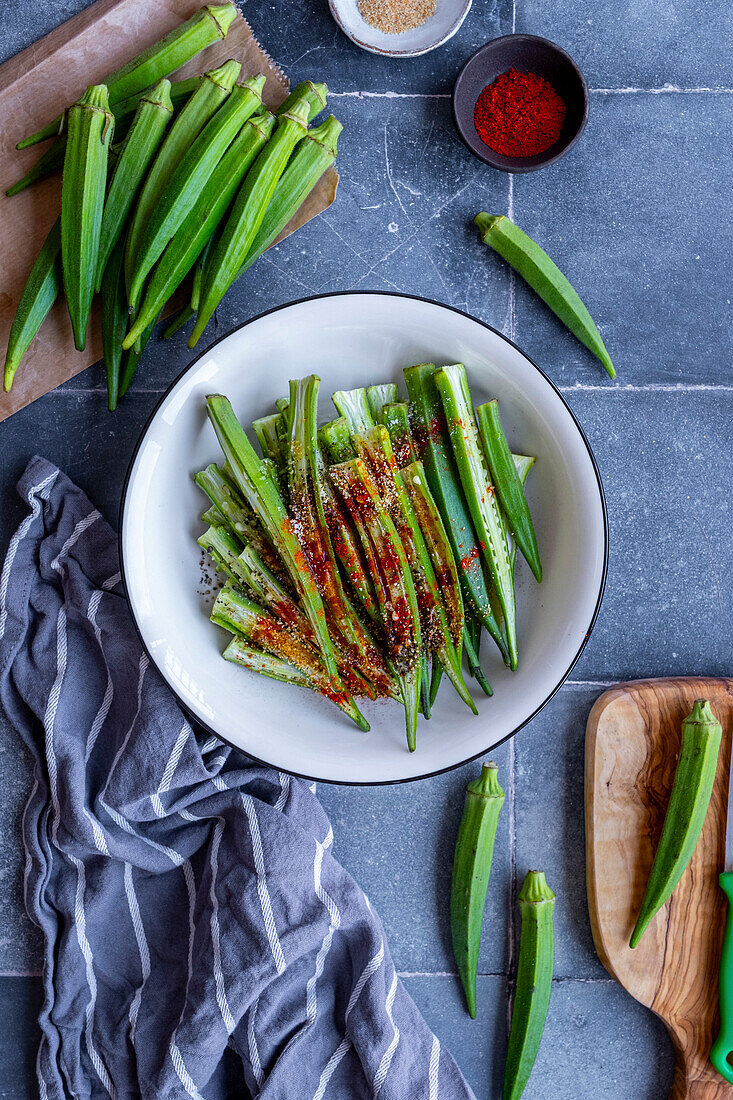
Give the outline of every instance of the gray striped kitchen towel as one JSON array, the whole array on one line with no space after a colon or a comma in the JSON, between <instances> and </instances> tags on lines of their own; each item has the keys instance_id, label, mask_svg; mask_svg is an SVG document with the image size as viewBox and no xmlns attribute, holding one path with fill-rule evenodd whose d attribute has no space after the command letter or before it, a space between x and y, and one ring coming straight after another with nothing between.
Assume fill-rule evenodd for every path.
<instances>
[{"instance_id":1,"label":"gray striped kitchen towel","mask_svg":"<svg viewBox=\"0 0 733 1100\"><path fill-rule=\"evenodd\" d=\"M13 724L35 754L33 787L23 820L27 909L45 937L44 992L37 1070L41 1098L199 1098L229 1044L242 1071L237 1093L276 1100L346 1100L370 1097L399 1100L457 1100L473 1096L456 1065L431 1033L396 975L379 920L361 889L332 856L332 827L309 784L252 763L239 752L194 730L141 649L121 588L116 538L82 491L49 462L35 457L17 486L29 509L9 547L0 579L0 699Z\"/></svg>"}]
</instances>

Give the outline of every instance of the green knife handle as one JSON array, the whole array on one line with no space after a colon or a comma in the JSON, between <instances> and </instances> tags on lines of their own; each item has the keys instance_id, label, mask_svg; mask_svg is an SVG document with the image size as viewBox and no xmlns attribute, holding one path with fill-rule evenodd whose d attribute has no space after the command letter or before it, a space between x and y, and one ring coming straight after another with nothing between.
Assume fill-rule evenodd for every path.
<instances>
[{"instance_id":1,"label":"green knife handle","mask_svg":"<svg viewBox=\"0 0 733 1100\"><path fill-rule=\"evenodd\" d=\"M711 1049L710 1060L717 1071L726 1081L733 1084L733 1065L729 1060L729 1056L733 1055L733 872L722 872L719 877L720 886L728 899L728 909L719 972L720 1031Z\"/></svg>"}]
</instances>

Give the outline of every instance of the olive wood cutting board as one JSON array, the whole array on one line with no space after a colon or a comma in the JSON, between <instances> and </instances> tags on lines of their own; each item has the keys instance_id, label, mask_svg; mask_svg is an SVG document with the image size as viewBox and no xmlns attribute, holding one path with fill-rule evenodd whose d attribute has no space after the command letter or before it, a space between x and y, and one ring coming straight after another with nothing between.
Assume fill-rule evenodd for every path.
<instances>
[{"instance_id":1,"label":"olive wood cutting board","mask_svg":"<svg viewBox=\"0 0 733 1100\"><path fill-rule=\"evenodd\" d=\"M654 1011L664 1021L674 1045L676 1062L672 1100L733 1100L733 1087L717 1075L707 1057L718 1028L718 971L726 914L725 898L718 886L718 873L723 869L728 783L733 725L733 679L676 678L629 682L610 689L597 700L587 722L585 772L586 857L589 910L595 946L606 970L637 1000ZM702 833L690 863L668 903L658 912L636 949L630 950L628 942L643 896L666 811L680 747L681 724L696 698L707 698L724 729L714 789Z\"/></svg>"},{"instance_id":2,"label":"olive wood cutting board","mask_svg":"<svg viewBox=\"0 0 733 1100\"><path fill-rule=\"evenodd\" d=\"M27 171L49 146L48 141L18 152L15 143L50 120L82 93L87 84L99 81L200 9L204 0L99 0L0 67L0 372L4 361L8 334L25 281L49 229L60 211L60 173L40 182L13 198L6 198L4 191ZM9 394L0 391L0 421L102 358L98 308L94 308L85 352L76 352L64 301L57 302L22 361ZM243 64L243 76L262 72L267 78L263 99L270 108L279 105L288 93L288 80L257 42L247 22L239 15L230 27L226 39L213 44L175 74L177 79L202 73L232 57ZM338 175L331 167L279 238L284 238L329 206L335 197Z\"/></svg>"}]
</instances>

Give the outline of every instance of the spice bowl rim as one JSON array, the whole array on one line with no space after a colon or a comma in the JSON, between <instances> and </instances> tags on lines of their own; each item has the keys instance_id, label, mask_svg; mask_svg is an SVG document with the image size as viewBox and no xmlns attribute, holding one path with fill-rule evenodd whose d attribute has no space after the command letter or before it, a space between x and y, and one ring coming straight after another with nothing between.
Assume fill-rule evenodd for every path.
<instances>
[{"instance_id":1,"label":"spice bowl rim","mask_svg":"<svg viewBox=\"0 0 733 1100\"><path fill-rule=\"evenodd\" d=\"M338 27L354 44L367 51L381 56L402 59L422 56L442 45L455 35L465 20L471 8L473 0L446 0L456 8L456 17L446 32L428 44L417 48L397 49L388 48L374 41L365 40L370 32L382 33L359 17L355 23L347 19L345 10L348 6L348 0L328 0L331 14ZM412 34L423 26L429 26L433 15L419 26L391 36L396 40L409 41ZM358 12L358 0L356 6Z\"/></svg>"},{"instance_id":2,"label":"spice bowl rim","mask_svg":"<svg viewBox=\"0 0 733 1100\"><path fill-rule=\"evenodd\" d=\"M589 115L590 101L589 89L582 70L567 51L562 46L542 36L524 33L513 33L491 39L472 54L461 67L454 83L451 99L453 122L459 137L468 150L478 159L497 170L518 174L533 172L557 162L575 146L585 130ZM566 143L550 155L541 154L531 158L511 157L496 153L476 137L473 115L475 103L470 102L470 109L460 97L466 74L488 55L508 42L523 43L545 50L560 56L574 73L578 81L582 96L582 112L576 131ZM547 154L553 149L554 145L547 150Z\"/></svg>"}]
</instances>

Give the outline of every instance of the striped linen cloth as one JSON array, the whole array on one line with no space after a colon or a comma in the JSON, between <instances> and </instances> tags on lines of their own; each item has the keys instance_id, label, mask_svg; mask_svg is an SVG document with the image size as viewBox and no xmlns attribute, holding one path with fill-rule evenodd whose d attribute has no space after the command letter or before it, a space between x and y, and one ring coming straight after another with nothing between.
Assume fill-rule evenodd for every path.
<instances>
[{"instance_id":1,"label":"striped linen cloth","mask_svg":"<svg viewBox=\"0 0 733 1100\"><path fill-rule=\"evenodd\" d=\"M0 579L0 699L13 724L36 756L32 790L24 816L26 909L45 935L44 992L37 1070L41 1098L199 1098L229 1045L242 1072L236 1095L282 1100L342 1100L371 1097L399 1100L460 1100L473 1095L452 1059L429 1030L395 973L380 921L362 891L331 855L333 833L312 785L249 762L242 754L193 729L140 647L121 588L116 538L87 497L52 464L35 457L17 486L29 509L9 547Z\"/></svg>"}]
</instances>

